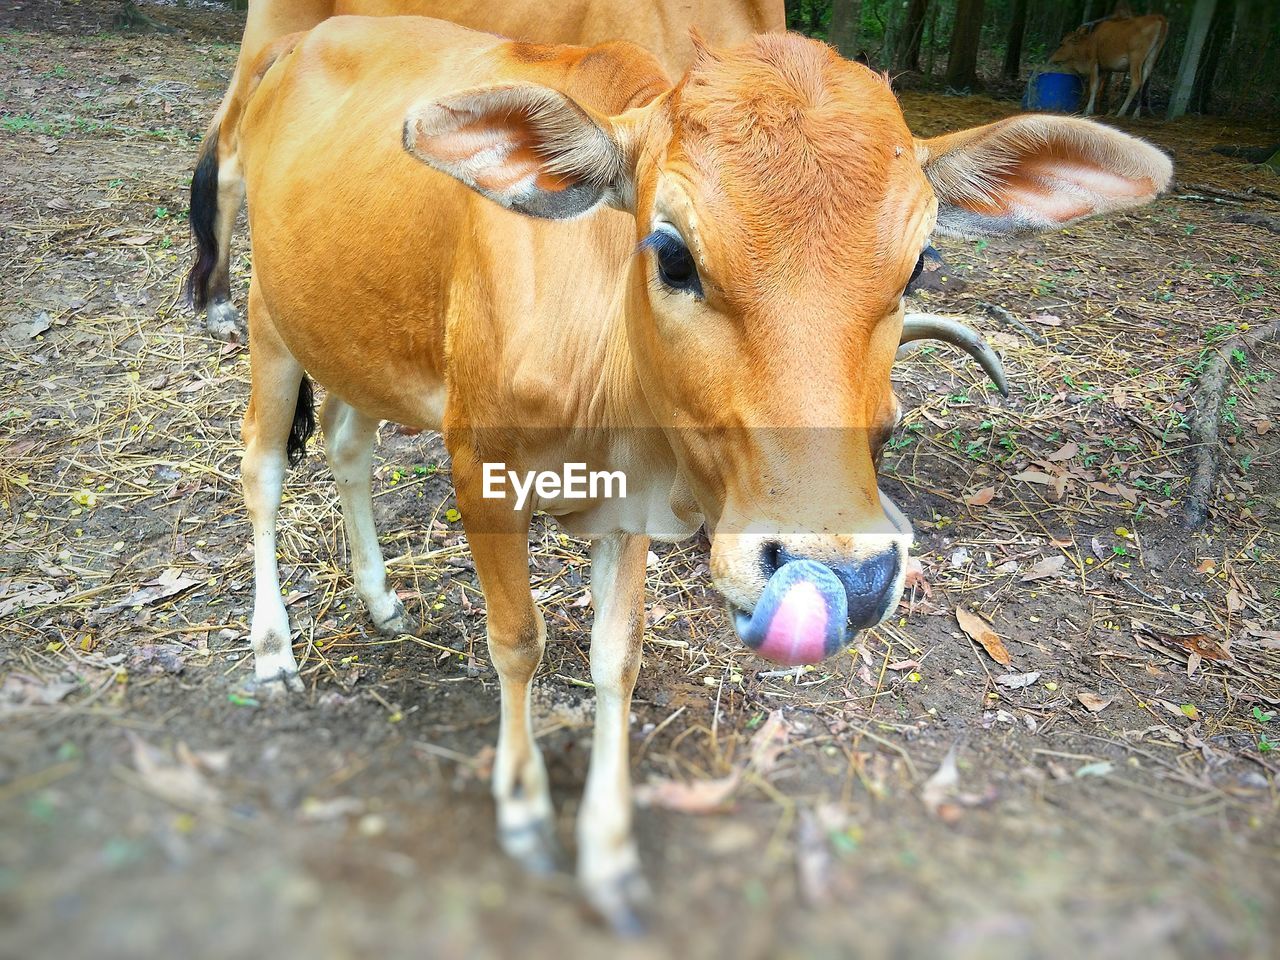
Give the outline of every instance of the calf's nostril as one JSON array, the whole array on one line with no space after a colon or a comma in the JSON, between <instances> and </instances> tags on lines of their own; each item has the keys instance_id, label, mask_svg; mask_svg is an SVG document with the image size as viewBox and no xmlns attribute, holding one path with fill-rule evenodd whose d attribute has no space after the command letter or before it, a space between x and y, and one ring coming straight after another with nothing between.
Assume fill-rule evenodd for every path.
<instances>
[{"instance_id":1,"label":"calf's nostril","mask_svg":"<svg viewBox=\"0 0 1280 960\"><path fill-rule=\"evenodd\" d=\"M787 564L800 558L788 551L783 545L776 541L768 541L762 547L760 559L761 568L766 580L770 578L780 569Z\"/></svg>"},{"instance_id":2,"label":"calf's nostril","mask_svg":"<svg viewBox=\"0 0 1280 960\"><path fill-rule=\"evenodd\" d=\"M890 588L897 578L901 561L896 551L890 551L868 559L833 567L834 572L844 585L848 599L849 620L852 626L860 628L878 623L884 615L893 592Z\"/></svg>"},{"instance_id":3,"label":"calf's nostril","mask_svg":"<svg viewBox=\"0 0 1280 960\"><path fill-rule=\"evenodd\" d=\"M761 554L761 567L766 579L770 578L780 567L779 556L780 547L778 543L771 541L764 544Z\"/></svg>"}]
</instances>

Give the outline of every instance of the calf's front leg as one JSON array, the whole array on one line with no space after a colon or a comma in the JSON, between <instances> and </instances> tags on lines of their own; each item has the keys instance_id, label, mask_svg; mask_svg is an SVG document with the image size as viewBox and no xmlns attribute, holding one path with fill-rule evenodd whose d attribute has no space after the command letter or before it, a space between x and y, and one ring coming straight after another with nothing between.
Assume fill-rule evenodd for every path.
<instances>
[{"instance_id":1,"label":"calf's front leg","mask_svg":"<svg viewBox=\"0 0 1280 960\"><path fill-rule=\"evenodd\" d=\"M1093 65L1090 76L1089 93L1089 97L1083 115L1086 117L1091 116L1093 113L1101 81L1099 68L1096 62Z\"/></svg>"},{"instance_id":2,"label":"calf's front leg","mask_svg":"<svg viewBox=\"0 0 1280 960\"><path fill-rule=\"evenodd\" d=\"M629 729L631 697L640 666L644 623L644 580L649 537L622 534L592 542L591 586L594 608L590 655L591 674L596 694L596 712L589 772L584 797L577 824L579 882L589 902L619 933L639 932L643 925L637 910L648 897L631 828L632 801L629 762Z\"/></svg>"},{"instance_id":3,"label":"calf's front leg","mask_svg":"<svg viewBox=\"0 0 1280 960\"><path fill-rule=\"evenodd\" d=\"M458 504L485 599L488 648L500 682L500 729L491 785L497 810L499 840L505 852L532 872L547 873L555 869L556 849L552 808L544 763L532 731L530 688L545 645L545 625L530 593L528 546L529 511L514 511L509 500L482 498L478 469L471 469L472 460L467 454L454 452L454 478Z\"/></svg>"}]
</instances>

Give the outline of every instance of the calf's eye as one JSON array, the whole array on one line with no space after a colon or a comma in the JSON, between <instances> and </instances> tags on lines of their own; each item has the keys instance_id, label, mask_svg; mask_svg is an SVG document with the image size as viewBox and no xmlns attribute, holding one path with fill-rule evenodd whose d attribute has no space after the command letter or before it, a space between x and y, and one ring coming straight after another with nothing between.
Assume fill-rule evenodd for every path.
<instances>
[{"instance_id":1,"label":"calf's eye","mask_svg":"<svg viewBox=\"0 0 1280 960\"><path fill-rule=\"evenodd\" d=\"M666 230L656 230L641 242L641 247L653 250L657 264L657 275L660 282L670 290L690 293L701 298L703 291L693 256L681 237Z\"/></svg>"}]
</instances>

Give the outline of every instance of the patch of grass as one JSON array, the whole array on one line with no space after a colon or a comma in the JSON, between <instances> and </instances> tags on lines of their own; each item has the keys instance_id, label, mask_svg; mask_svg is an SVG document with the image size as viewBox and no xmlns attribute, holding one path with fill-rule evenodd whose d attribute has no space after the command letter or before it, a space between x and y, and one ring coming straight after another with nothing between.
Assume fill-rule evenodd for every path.
<instances>
[{"instance_id":1,"label":"patch of grass","mask_svg":"<svg viewBox=\"0 0 1280 960\"><path fill-rule=\"evenodd\" d=\"M7 132L28 133L60 138L74 134L110 134L128 137L133 136L152 137L157 139L188 142L196 142L200 137L176 127L139 128L89 117L76 117L64 114L50 116L24 113L0 115L0 128Z\"/></svg>"}]
</instances>

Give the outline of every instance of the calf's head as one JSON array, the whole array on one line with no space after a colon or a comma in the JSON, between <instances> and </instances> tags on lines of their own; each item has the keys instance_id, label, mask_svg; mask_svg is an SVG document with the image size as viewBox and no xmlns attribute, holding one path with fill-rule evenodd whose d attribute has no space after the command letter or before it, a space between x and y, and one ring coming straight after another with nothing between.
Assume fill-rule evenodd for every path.
<instances>
[{"instance_id":1,"label":"calf's head","mask_svg":"<svg viewBox=\"0 0 1280 960\"><path fill-rule=\"evenodd\" d=\"M594 115L561 93L523 84L470 91L415 107L405 125L409 152L513 210L537 217L572 218L604 202L634 214L637 244L625 313L633 366L712 533L711 572L745 643L783 663L814 662L843 648L853 631L876 624L893 612L902 590L911 531L908 520L877 487L875 460L900 416L889 375L901 342L928 337L949 340L974 355L1003 389L999 361L977 336L957 325L904 316L904 294L934 233L971 236L1058 227L1085 216L1147 202L1168 184L1168 159L1149 145L1105 127L1069 118L1023 116L935 139L914 139L884 78L815 42L792 35L770 35L725 52L699 48L698 59L675 87L645 106L613 118Z\"/></svg>"},{"instance_id":2,"label":"calf's head","mask_svg":"<svg viewBox=\"0 0 1280 960\"><path fill-rule=\"evenodd\" d=\"M1091 33L1091 29L1083 26L1064 36L1059 47L1049 58L1049 63L1064 64L1073 69L1077 63L1088 66L1088 43Z\"/></svg>"}]
</instances>

